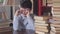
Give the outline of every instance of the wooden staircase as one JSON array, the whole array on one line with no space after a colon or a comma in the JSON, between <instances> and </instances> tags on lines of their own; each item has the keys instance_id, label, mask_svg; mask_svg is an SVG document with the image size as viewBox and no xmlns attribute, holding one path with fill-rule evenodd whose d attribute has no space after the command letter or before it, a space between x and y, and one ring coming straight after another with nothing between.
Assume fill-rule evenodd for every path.
<instances>
[{"instance_id":1,"label":"wooden staircase","mask_svg":"<svg viewBox=\"0 0 60 34\"><path fill-rule=\"evenodd\" d=\"M4 22L0 22L0 32L12 31L11 30L13 29L8 25L13 22L9 21L2 21Z\"/></svg>"}]
</instances>

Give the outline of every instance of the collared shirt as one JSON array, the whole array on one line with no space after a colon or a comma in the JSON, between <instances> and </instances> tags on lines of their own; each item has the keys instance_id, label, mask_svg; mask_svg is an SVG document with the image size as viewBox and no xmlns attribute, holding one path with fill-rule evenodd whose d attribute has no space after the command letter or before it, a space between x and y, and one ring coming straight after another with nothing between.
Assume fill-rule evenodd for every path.
<instances>
[{"instance_id":1,"label":"collared shirt","mask_svg":"<svg viewBox=\"0 0 60 34\"><path fill-rule=\"evenodd\" d=\"M30 17L26 17L22 14L18 16L14 16L13 23L13 29L16 30L26 29L35 30L34 23L33 19L29 16Z\"/></svg>"}]
</instances>

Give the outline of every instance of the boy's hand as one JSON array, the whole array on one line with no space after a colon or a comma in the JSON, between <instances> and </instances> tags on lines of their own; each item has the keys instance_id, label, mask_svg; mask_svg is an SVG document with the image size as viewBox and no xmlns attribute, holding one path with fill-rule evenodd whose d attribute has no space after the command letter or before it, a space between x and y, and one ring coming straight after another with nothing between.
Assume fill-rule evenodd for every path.
<instances>
[{"instance_id":1,"label":"boy's hand","mask_svg":"<svg viewBox=\"0 0 60 34\"><path fill-rule=\"evenodd\" d=\"M25 11L24 14L26 17L29 17L29 11Z\"/></svg>"},{"instance_id":2,"label":"boy's hand","mask_svg":"<svg viewBox=\"0 0 60 34\"><path fill-rule=\"evenodd\" d=\"M20 14L20 10L17 10L15 14L15 16L18 16Z\"/></svg>"},{"instance_id":3,"label":"boy's hand","mask_svg":"<svg viewBox=\"0 0 60 34\"><path fill-rule=\"evenodd\" d=\"M29 10L26 15L28 18L29 16Z\"/></svg>"}]
</instances>

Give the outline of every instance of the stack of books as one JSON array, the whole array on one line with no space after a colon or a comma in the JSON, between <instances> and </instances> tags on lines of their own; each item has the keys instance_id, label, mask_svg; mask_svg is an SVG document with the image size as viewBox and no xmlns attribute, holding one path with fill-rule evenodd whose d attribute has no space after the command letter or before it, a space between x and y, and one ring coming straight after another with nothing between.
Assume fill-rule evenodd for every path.
<instances>
[{"instance_id":1,"label":"stack of books","mask_svg":"<svg viewBox=\"0 0 60 34\"><path fill-rule=\"evenodd\" d=\"M60 0L53 0L53 14L54 12L53 16L56 17L60 17Z\"/></svg>"},{"instance_id":2,"label":"stack of books","mask_svg":"<svg viewBox=\"0 0 60 34\"><path fill-rule=\"evenodd\" d=\"M35 22L36 33L41 34L47 34L48 32L48 24L47 23L42 16L34 16Z\"/></svg>"},{"instance_id":3,"label":"stack of books","mask_svg":"<svg viewBox=\"0 0 60 34\"><path fill-rule=\"evenodd\" d=\"M54 26L51 26L50 34L56 34L56 31Z\"/></svg>"},{"instance_id":4,"label":"stack of books","mask_svg":"<svg viewBox=\"0 0 60 34\"><path fill-rule=\"evenodd\" d=\"M53 6L56 7L60 7L60 0L53 0Z\"/></svg>"},{"instance_id":5,"label":"stack of books","mask_svg":"<svg viewBox=\"0 0 60 34\"><path fill-rule=\"evenodd\" d=\"M53 17L53 21L54 20L51 25L51 33L58 34L60 34L60 17Z\"/></svg>"},{"instance_id":6,"label":"stack of books","mask_svg":"<svg viewBox=\"0 0 60 34\"><path fill-rule=\"evenodd\" d=\"M53 0L53 18L52 19L54 20L51 25L51 34L54 34L52 33L56 34L60 34L60 0ZM53 29L53 33L52 31Z\"/></svg>"},{"instance_id":7,"label":"stack of books","mask_svg":"<svg viewBox=\"0 0 60 34\"><path fill-rule=\"evenodd\" d=\"M54 7L53 8L53 16L56 17L60 17L60 7L58 6Z\"/></svg>"}]
</instances>

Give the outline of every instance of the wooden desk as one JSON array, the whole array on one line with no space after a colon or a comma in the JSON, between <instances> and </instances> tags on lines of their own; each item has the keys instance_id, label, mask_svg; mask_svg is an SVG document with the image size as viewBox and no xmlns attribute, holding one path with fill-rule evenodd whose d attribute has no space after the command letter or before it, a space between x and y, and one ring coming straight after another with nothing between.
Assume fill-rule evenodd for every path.
<instances>
[{"instance_id":1,"label":"wooden desk","mask_svg":"<svg viewBox=\"0 0 60 34\"><path fill-rule=\"evenodd\" d=\"M0 32L0 34L34 34L36 33L31 30L24 30L22 31L12 31Z\"/></svg>"}]
</instances>

